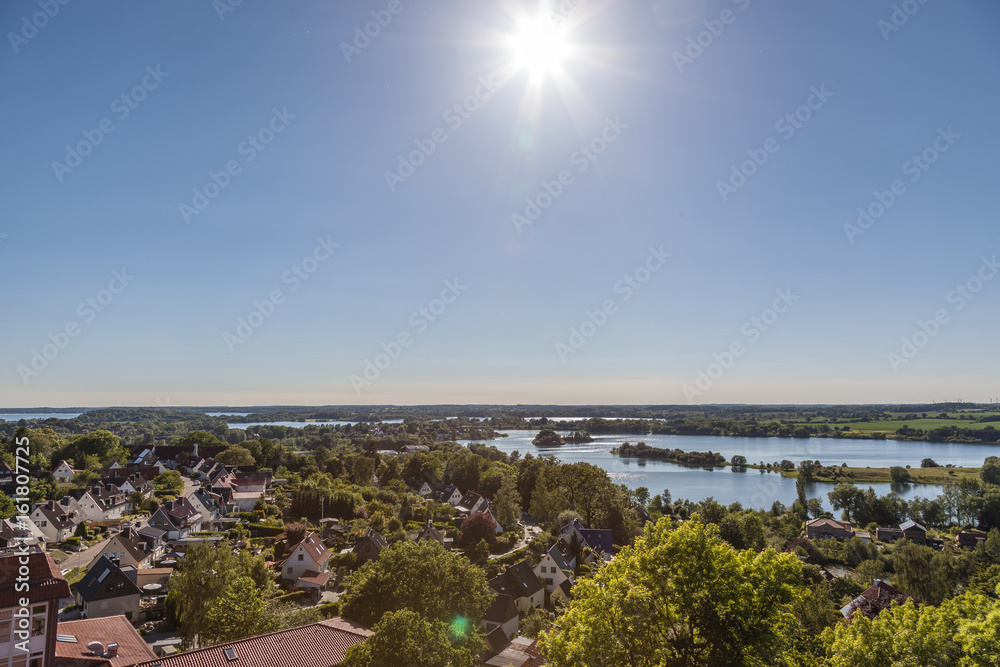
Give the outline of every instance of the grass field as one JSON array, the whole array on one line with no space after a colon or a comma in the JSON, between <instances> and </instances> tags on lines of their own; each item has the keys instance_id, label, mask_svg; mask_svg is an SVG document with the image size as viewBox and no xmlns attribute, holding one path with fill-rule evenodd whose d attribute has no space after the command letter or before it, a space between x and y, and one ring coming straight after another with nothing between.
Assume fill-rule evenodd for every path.
<instances>
[{"instance_id":1,"label":"grass field","mask_svg":"<svg viewBox=\"0 0 1000 667\"><path fill-rule=\"evenodd\" d=\"M933 484L945 485L954 483L963 478L978 478L980 468L962 467L949 468L944 467L934 468L909 468L912 483ZM835 483L843 482L857 484L862 483L891 482L890 468L863 468L849 467L847 468L835 468L836 476L818 475L815 480L822 482ZM782 472L784 476L793 478L797 477L797 470Z\"/></svg>"},{"instance_id":2,"label":"grass field","mask_svg":"<svg viewBox=\"0 0 1000 667\"><path fill-rule=\"evenodd\" d=\"M881 420L854 422L840 421L833 423L818 420L814 420L810 422L796 421L788 423L795 426L802 425L815 427L826 423L830 428L848 426L852 431L865 432L878 432L893 433L904 425L915 429L928 430L943 427L953 426L961 428L980 429L990 426L1000 429L1000 421L994 422L978 422L956 419L944 419L933 417L902 420ZM975 413L975 417L986 416L999 416L998 412L990 413Z\"/></svg>"}]
</instances>

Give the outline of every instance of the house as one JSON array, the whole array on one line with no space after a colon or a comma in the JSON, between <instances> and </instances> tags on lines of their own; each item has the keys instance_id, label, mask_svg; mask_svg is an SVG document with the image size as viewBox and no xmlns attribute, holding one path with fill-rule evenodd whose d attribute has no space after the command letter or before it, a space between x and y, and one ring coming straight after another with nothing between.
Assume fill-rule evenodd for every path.
<instances>
[{"instance_id":1,"label":"house","mask_svg":"<svg viewBox=\"0 0 1000 667\"><path fill-rule=\"evenodd\" d=\"M508 640L517 634L519 627L519 613L513 597L508 594L497 594L486 612L480 624L487 635L498 629L503 633L505 639Z\"/></svg>"},{"instance_id":2,"label":"house","mask_svg":"<svg viewBox=\"0 0 1000 667\"><path fill-rule=\"evenodd\" d=\"M187 497L192 506L201 514L203 523L208 522L209 524L219 518L223 513L223 502L221 496L206 489L199 489Z\"/></svg>"},{"instance_id":3,"label":"house","mask_svg":"<svg viewBox=\"0 0 1000 667\"><path fill-rule=\"evenodd\" d=\"M456 506L457 511L470 516L485 508L487 500L479 494L474 492L468 492L463 496L461 500Z\"/></svg>"},{"instance_id":4,"label":"house","mask_svg":"<svg viewBox=\"0 0 1000 667\"><path fill-rule=\"evenodd\" d=\"M207 648L197 649L170 656L161 657L140 663L134 667L240 667L275 667L332 666L342 663L347 649L363 641L374 633L340 617L319 622L215 645Z\"/></svg>"},{"instance_id":5,"label":"house","mask_svg":"<svg viewBox=\"0 0 1000 667\"><path fill-rule=\"evenodd\" d=\"M69 586L50 556L35 546L19 547L0 549L0 665L25 665L25 661L12 662L11 657L26 655L14 647L23 640L15 635L16 625L13 615L23 609L28 610L27 626L31 628L31 635L26 641L27 667L49 667L55 655L58 613L61 599L70 596ZM28 606L21 606L22 598L28 599ZM26 568L27 574L21 575Z\"/></svg>"},{"instance_id":6,"label":"house","mask_svg":"<svg viewBox=\"0 0 1000 667\"><path fill-rule=\"evenodd\" d=\"M539 580L526 559L510 566L502 573L487 582L494 593L510 595L514 600L519 613L524 614L533 607L538 608L544 604L545 588Z\"/></svg>"},{"instance_id":7,"label":"house","mask_svg":"<svg viewBox=\"0 0 1000 667\"><path fill-rule=\"evenodd\" d=\"M92 486L89 493L102 517L99 521L114 521L120 519L131 510L131 504L128 500L127 495L123 493L116 487L110 484Z\"/></svg>"},{"instance_id":8,"label":"house","mask_svg":"<svg viewBox=\"0 0 1000 667\"><path fill-rule=\"evenodd\" d=\"M573 584L569 578L561 582L550 595L550 601L552 605L556 607L560 606L565 606L570 603L572 596L571 592Z\"/></svg>"},{"instance_id":9,"label":"house","mask_svg":"<svg viewBox=\"0 0 1000 667\"><path fill-rule=\"evenodd\" d=\"M15 476L14 470L4 461L0 461L0 491L9 497L16 497L17 495Z\"/></svg>"},{"instance_id":10,"label":"house","mask_svg":"<svg viewBox=\"0 0 1000 667\"><path fill-rule=\"evenodd\" d=\"M572 538L575 534L581 545L588 546L594 551L603 554L604 560L610 560L613 553L612 531L607 529L589 529L584 527L578 518L561 528L559 536L568 543L572 541Z\"/></svg>"},{"instance_id":11,"label":"house","mask_svg":"<svg viewBox=\"0 0 1000 667\"><path fill-rule=\"evenodd\" d=\"M352 551L358 556L358 564L359 566L371 560L377 559L383 549L387 547L387 541L373 529L369 529L365 535L358 539Z\"/></svg>"},{"instance_id":12,"label":"house","mask_svg":"<svg viewBox=\"0 0 1000 667\"><path fill-rule=\"evenodd\" d=\"M74 596L88 618L96 618L119 615L123 615L130 621L138 621L140 590L134 580L135 568L130 566L122 568L113 560L102 554L90 568L85 576L76 585Z\"/></svg>"},{"instance_id":13,"label":"house","mask_svg":"<svg viewBox=\"0 0 1000 667\"><path fill-rule=\"evenodd\" d=\"M92 480L88 483L88 487L104 485L109 485L125 496L138 492L144 497L149 497L153 491L153 485L141 475L136 474L125 476L119 476L107 477L97 480Z\"/></svg>"},{"instance_id":14,"label":"house","mask_svg":"<svg viewBox=\"0 0 1000 667\"><path fill-rule=\"evenodd\" d=\"M329 578L329 560L331 553L326 547L315 532L309 532L302 541L295 545L281 566L281 576L286 579L294 581L300 586L306 588L321 588Z\"/></svg>"},{"instance_id":15,"label":"house","mask_svg":"<svg viewBox=\"0 0 1000 667\"><path fill-rule=\"evenodd\" d=\"M55 651L55 658L51 663L52 667L129 667L138 663L154 659L156 655L152 649L123 615L60 622L57 629L58 633ZM100 643L99 649L93 642Z\"/></svg>"},{"instance_id":16,"label":"house","mask_svg":"<svg viewBox=\"0 0 1000 667\"><path fill-rule=\"evenodd\" d=\"M911 597L903 593L884 581L876 579L873 585L839 611L850 621L857 611L870 618L874 618L882 611L891 607L892 603L902 604Z\"/></svg>"},{"instance_id":17,"label":"house","mask_svg":"<svg viewBox=\"0 0 1000 667\"><path fill-rule=\"evenodd\" d=\"M821 539L835 539L839 541L850 539L855 536L853 526L848 522L840 521L830 518L823 517L811 520L806 522L806 537L812 540Z\"/></svg>"},{"instance_id":18,"label":"house","mask_svg":"<svg viewBox=\"0 0 1000 667\"><path fill-rule=\"evenodd\" d=\"M52 470L52 476L58 483L71 483L73 478L79 471L72 468L67 461L63 460Z\"/></svg>"},{"instance_id":19,"label":"house","mask_svg":"<svg viewBox=\"0 0 1000 667\"><path fill-rule=\"evenodd\" d=\"M21 516L0 521L0 548L15 546L21 544L38 545L41 550L45 550L45 536L31 520L26 517Z\"/></svg>"},{"instance_id":20,"label":"house","mask_svg":"<svg viewBox=\"0 0 1000 667\"><path fill-rule=\"evenodd\" d=\"M927 528L912 520L909 520L902 523L899 527L903 534L904 538L917 544L927 544Z\"/></svg>"},{"instance_id":21,"label":"house","mask_svg":"<svg viewBox=\"0 0 1000 667\"><path fill-rule=\"evenodd\" d=\"M445 539L441 533L433 525L432 521L428 520L425 526L420 530L415 539L415 541L432 540L436 541L443 546L445 546Z\"/></svg>"},{"instance_id":22,"label":"house","mask_svg":"<svg viewBox=\"0 0 1000 667\"><path fill-rule=\"evenodd\" d=\"M550 594L565 581L572 581L574 568L570 563L571 557L565 543L560 540L545 553L533 570L536 576L540 578L545 584L545 590Z\"/></svg>"},{"instance_id":23,"label":"house","mask_svg":"<svg viewBox=\"0 0 1000 667\"><path fill-rule=\"evenodd\" d=\"M414 489L417 494L425 498L432 496L434 494L434 490L430 483L426 481L416 480L411 480L409 484L412 489Z\"/></svg>"},{"instance_id":24,"label":"house","mask_svg":"<svg viewBox=\"0 0 1000 667\"><path fill-rule=\"evenodd\" d=\"M964 548L974 548L980 544L984 543L988 536L986 533L976 530L961 530L957 536L957 544Z\"/></svg>"},{"instance_id":25,"label":"house","mask_svg":"<svg viewBox=\"0 0 1000 667\"><path fill-rule=\"evenodd\" d=\"M202 516L194 508L190 501L183 496L174 500L163 503L150 518L149 525L166 531L166 540L177 540L185 538L193 532L201 531Z\"/></svg>"},{"instance_id":26,"label":"house","mask_svg":"<svg viewBox=\"0 0 1000 667\"><path fill-rule=\"evenodd\" d=\"M904 537L903 531L895 528L881 527L876 527L876 540L882 542L894 542Z\"/></svg>"},{"instance_id":27,"label":"house","mask_svg":"<svg viewBox=\"0 0 1000 667\"><path fill-rule=\"evenodd\" d=\"M106 545L102 548L102 553L97 555L91 564L89 569L93 569L101 558L117 559L120 564L132 566L138 569L152 568L156 555L155 549L132 528L125 528L117 534L112 536Z\"/></svg>"},{"instance_id":28,"label":"house","mask_svg":"<svg viewBox=\"0 0 1000 667\"><path fill-rule=\"evenodd\" d=\"M44 535L47 542L62 542L72 536L78 525L82 522L83 518L54 500L50 500L36 506L29 516L32 522Z\"/></svg>"},{"instance_id":29,"label":"house","mask_svg":"<svg viewBox=\"0 0 1000 667\"><path fill-rule=\"evenodd\" d=\"M444 502L457 507L462 500L463 496L456 486L448 485L438 488L435 494L435 501Z\"/></svg>"}]
</instances>

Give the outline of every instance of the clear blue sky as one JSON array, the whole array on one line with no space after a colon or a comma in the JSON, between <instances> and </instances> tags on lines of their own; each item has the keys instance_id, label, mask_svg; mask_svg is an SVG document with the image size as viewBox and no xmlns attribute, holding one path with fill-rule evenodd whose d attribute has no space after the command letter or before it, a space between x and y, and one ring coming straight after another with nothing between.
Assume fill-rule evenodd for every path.
<instances>
[{"instance_id":1,"label":"clear blue sky","mask_svg":"<svg viewBox=\"0 0 1000 667\"><path fill-rule=\"evenodd\" d=\"M51 17L36 16L39 3L11 0L0 5L0 87L4 121L0 133L2 331L0 405L458 403L913 402L962 398L983 401L1000 395L1000 275L968 300L949 291L997 271L981 262L1000 253L996 180L1000 150L1000 4L928 0L891 32L892 2L565 1L558 34L568 44L556 68L538 76L517 66L526 54L510 46L540 5L451 2L245 2L223 14L211 1L67 3ZM572 180L531 225L511 221L564 169ZM384 175L440 128L434 152L392 191ZM859 235L844 228L896 181L906 190ZM230 160L238 171L197 216L180 211ZM282 300L247 338L236 325L276 289ZM69 172L65 147L87 142L104 120L114 128ZM719 189L750 152L768 159L734 192ZM786 288L797 298L764 332L754 324ZM939 309L947 320L906 359L904 346ZM608 300L614 312L584 340L570 335ZM374 16L386 22L362 49L344 49ZM904 164L938 140L943 151L925 171ZM304 282L285 273L315 253L323 259ZM401 334L411 342L395 359L375 357ZM744 351L726 370L709 366L735 343ZM490 92L478 79L497 70L515 72ZM452 110L478 88L481 97L463 119ZM433 302L455 278L462 289L450 304ZM776 123L811 101L798 128ZM679 57L699 35L704 47L686 62ZM629 299L625 275L648 278ZM591 161L576 151L591 142L604 152ZM262 151L242 143L264 130ZM364 380L365 359L385 367ZM420 307L441 313L423 325ZM318 237L340 247L317 250ZM649 259L662 246L668 260Z\"/></svg>"}]
</instances>

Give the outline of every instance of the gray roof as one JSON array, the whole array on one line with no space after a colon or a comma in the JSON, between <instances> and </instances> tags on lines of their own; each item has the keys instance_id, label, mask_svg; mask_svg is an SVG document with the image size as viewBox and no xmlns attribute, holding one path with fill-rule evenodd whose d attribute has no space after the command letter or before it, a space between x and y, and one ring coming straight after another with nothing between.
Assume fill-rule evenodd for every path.
<instances>
[{"instance_id":1,"label":"gray roof","mask_svg":"<svg viewBox=\"0 0 1000 667\"><path fill-rule=\"evenodd\" d=\"M917 529L923 532L927 532L926 528L920 524L912 520L908 520L900 524L899 528L904 531L912 529Z\"/></svg>"},{"instance_id":2,"label":"gray roof","mask_svg":"<svg viewBox=\"0 0 1000 667\"><path fill-rule=\"evenodd\" d=\"M141 591L133 581L117 566L103 554L81 581L76 584L76 590L84 601L88 602L98 599L105 599L133 595L141 595ZM114 590L108 589L112 584L116 584Z\"/></svg>"}]
</instances>

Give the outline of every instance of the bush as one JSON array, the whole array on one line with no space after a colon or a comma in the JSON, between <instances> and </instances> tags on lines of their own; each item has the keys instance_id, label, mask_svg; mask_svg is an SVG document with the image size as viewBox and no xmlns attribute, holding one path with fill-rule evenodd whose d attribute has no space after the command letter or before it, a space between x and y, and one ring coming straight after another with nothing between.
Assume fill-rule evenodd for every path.
<instances>
[{"instance_id":1,"label":"bush","mask_svg":"<svg viewBox=\"0 0 1000 667\"><path fill-rule=\"evenodd\" d=\"M81 537L77 536L75 536L67 538L66 543L75 546L79 545L81 542Z\"/></svg>"}]
</instances>

